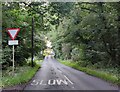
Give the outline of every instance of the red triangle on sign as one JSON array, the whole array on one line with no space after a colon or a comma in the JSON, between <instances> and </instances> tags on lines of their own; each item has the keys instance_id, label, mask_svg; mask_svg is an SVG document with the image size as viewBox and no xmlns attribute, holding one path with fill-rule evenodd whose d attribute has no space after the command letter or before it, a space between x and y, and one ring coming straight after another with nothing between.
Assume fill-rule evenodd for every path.
<instances>
[{"instance_id":1,"label":"red triangle on sign","mask_svg":"<svg viewBox=\"0 0 120 92\"><path fill-rule=\"evenodd\" d=\"M20 28L9 28L11 29L7 29L8 33L9 34L11 39L14 40L15 39L17 35L20 30Z\"/></svg>"}]
</instances>

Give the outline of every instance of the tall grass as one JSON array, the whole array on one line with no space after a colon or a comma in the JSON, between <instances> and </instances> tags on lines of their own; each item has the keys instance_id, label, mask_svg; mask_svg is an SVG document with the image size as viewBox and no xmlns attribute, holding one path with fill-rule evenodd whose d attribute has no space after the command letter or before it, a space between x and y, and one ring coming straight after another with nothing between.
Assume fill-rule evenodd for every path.
<instances>
[{"instance_id":1,"label":"tall grass","mask_svg":"<svg viewBox=\"0 0 120 92\"><path fill-rule=\"evenodd\" d=\"M4 71L3 70L2 78L1 79L2 83L0 83L0 87L6 88L4 87L6 87L15 85L25 83L29 81L35 74L36 72L40 67L41 66L36 64L35 67L27 66L27 65L19 67L18 66L15 70L15 72L13 76L11 72L13 72L9 70L11 69L9 69ZM10 71L8 72L7 73L8 70Z\"/></svg>"},{"instance_id":2,"label":"tall grass","mask_svg":"<svg viewBox=\"0 0 120 92\"><path fill-rule=\"evenodd\" d=\"M82 66L78 65L79 64L74 62L64 61L60 60L61 63L65 65L69 66L73 68L84 72L88 74L102 79L112 83L119 84L120 84L119 82L120 82L119 80L118 82L118 77L120 76L115 75L102 71L96 70L98 69L94 70L86 67L80 67Z\"/></svg>"}]
</instances>

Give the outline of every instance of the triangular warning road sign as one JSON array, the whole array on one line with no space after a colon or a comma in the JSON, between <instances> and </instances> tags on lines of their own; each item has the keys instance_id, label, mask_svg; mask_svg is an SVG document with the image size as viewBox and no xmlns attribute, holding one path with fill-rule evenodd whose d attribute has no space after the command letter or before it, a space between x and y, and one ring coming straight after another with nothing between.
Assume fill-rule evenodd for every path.
<instances>
[{"instance_id":1,"label":"triangular warning road sign","mask_svg":"<svg viewBox=\"0 0 120 92\"><path fill-rule=\"evenodd\" d=\"M20 30L19 28L12 28L10 29L6 29L8 30L8 34L9 34L11 39L14 40L15 39L17 35Z\"/></svg>"}]
</instances>

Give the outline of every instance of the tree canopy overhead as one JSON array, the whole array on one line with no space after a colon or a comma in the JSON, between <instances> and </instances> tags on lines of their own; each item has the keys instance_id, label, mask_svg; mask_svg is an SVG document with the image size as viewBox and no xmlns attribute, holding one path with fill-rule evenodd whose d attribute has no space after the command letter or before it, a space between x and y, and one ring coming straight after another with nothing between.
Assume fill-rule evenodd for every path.
<instances>
[{"instance_id":1,"label":"tree canopy overhead","mask_svg":"<svg viewBox=\"0 0 120 92\"><path fill-rule=\"evenodd\" d=\"M46 49L45 48L44 37L47 36L51 41L57 58L68 59L72 59L76 61L78 61L82 60L86 63L89 64L89 63L93 64L113 66L119 66L120 64L120 59L119 61L120 53L120 14L119 16L120 10L120 3L118 2L111 3L109 2L97 2L95 3L81 2L29 2L31 3L24 2L3 2L2 5L3 18L3 23L2 27L3 29L2 33L3 39L2 41L3 45L3 57L2 55L3 61L1 62L6 64L11 65L11 48L12 47L8 46L7 41L10 39L6 31L6 28L19 28L21 29L19 34L17 38L19 41L19 45L15 46L16 54L16 61L18 62L23 61L24 63L24 60L30 57L31 49L31 36L32 24L32 20L33 16L35 21L34 25L35 29L34 34L34 53L35 55L39 54L40 50Z\"/></svg>"}]
</instances>

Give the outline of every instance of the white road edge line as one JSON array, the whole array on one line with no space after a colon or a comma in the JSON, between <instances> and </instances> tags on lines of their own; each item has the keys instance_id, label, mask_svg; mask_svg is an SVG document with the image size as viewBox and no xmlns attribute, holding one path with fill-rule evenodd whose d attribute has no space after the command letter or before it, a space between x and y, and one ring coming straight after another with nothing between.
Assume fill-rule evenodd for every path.
<instances>
[{"instance_id":1,"label":"white road edge line","mask_svg":"<svg viewBox=\"0 0 120 92\"><path fill-rule=\"evenodd\" d=\"M71 81L70 80L67 76L64 75L65 78L72 84L74 83Z\"/></svg>"}]
</instances>

